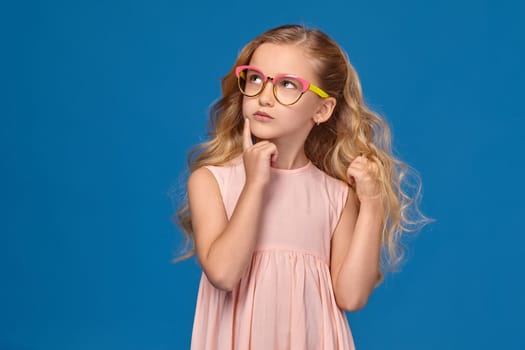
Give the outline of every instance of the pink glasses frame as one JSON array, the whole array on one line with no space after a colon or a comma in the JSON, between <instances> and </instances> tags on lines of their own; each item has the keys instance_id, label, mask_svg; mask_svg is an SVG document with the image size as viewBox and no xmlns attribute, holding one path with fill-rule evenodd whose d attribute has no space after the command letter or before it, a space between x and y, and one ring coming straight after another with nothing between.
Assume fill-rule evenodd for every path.
<instances>
[{"instance_id":1,"label":"pink glasses frame","mask_svg":"<svg viewBox=\"0 0 525 350\"><path fill-rule=\"evenodd\" d=\"M326 98L329 97L329 94L319 87L310 83L306 80L300 77L294 75L286 74L279 74L273 77L267 76L263 73L261 69L255 66L247 65L242 65L235 68L235 74L238 79L242 70L248 69L252 69L262 74L263 80L263 89L268 80L272 80L272 83L275 79L284 78L292 78L298 80L303 86L303 90L300 92L303 94L307 91L311 91L313 92L322 98Z\"/></svg>"}]
</instances>

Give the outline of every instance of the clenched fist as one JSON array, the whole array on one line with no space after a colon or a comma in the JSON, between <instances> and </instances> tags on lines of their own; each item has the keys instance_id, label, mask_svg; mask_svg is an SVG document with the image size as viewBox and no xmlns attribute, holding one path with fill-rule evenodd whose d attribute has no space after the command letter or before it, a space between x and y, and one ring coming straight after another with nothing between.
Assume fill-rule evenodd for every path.
<instances>
[{"instance_id":1,"label":"clenched fist","mask_svg":"<svg viewBox=\"0 0 525 350\"><path fill-rule=\"evenodd\" d=\"M381 198L381 189L379 177L379 167L377 163L364 156L357 156L351 163L347 169L346 175L347 173L348 182L355 190L359 200L361 202L372 200L377 200Z\"/></svg>"}]
</instances>

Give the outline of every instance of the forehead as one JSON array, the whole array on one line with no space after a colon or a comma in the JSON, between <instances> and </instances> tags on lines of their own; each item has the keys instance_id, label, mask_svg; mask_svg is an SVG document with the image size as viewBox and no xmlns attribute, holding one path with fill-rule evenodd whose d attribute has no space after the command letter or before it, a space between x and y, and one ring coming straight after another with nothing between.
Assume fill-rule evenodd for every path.
<instances>
[{"instance_id":1,"label":"forehead","mask_svg":"<svg viewBox=\"0 0 525 350\"><path fill-rule=\"evenodd\" d=\"M249 64L259 67L267 75L273 76L277 74L291 74L296 75L308 80L316 80L316 75L312 59L305 55L303 47L296 45L278 44L265 43L258 47L253 54Z\"/></svg>"}]
</instances>

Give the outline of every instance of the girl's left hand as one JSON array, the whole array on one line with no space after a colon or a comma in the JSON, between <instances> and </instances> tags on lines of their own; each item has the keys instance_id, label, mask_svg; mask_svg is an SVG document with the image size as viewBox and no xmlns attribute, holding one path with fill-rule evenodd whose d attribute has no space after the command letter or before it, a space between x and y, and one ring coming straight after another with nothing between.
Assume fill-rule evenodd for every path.
<instances>
[{"instance_id":1,"label":"girl's left hand","mask_svg":"<svg viewBox=\"0 0 525 350\"><path fill-rule=\"evenodd\" d=\"M346 173L347 174L348 182L355 190L359 200L361 202L372 200L380 199L381 195L379 176L379 167L377 163L364 156L359 156L353 160L349 166Z\"/></svg>"}]
</instances>

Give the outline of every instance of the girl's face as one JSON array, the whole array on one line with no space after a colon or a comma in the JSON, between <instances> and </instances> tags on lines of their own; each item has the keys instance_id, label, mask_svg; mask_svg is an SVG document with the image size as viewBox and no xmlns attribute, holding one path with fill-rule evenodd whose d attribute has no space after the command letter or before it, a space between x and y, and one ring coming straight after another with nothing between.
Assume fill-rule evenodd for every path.
<instances>
[{"instance_id":1,"label":"girl's face","mask_svg":"<svg viewBox=\"0 0 525 350\"><path fill-rule=\"evenodd\" d=\"M260 94L253 97L243 96L243 117L249 118L252 132L257 138L266 140L281 141L288 143L304 142L317 119L326 117L319 115L320 111L325 111L323 105L327 102L311 91L306 91L294 105L283 105L276 100L273 90L273 82L269 80ZM265 43L258 47L254 53L248 65L258 67L267 77L273 77L280 74L288 74L300 77L313 84L319 86L319 81L313 67L312 59L306 56L303 48L297 45L280 45Z\"/></svg>"}]
</instances>

